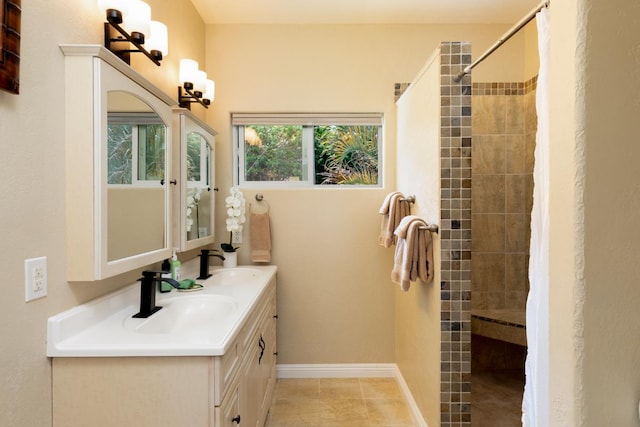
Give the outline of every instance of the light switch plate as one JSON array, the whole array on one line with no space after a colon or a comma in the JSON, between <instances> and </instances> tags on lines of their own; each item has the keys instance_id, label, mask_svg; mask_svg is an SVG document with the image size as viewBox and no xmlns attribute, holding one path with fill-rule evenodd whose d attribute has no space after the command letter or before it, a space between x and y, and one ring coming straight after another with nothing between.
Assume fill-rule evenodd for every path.
<instances>
[{"instance_id":1,"label":"light switch plate","mask_svg":"<svg viewBox=\"0 0 640 427\"><path fill-rule=\"evenodd\" d=\"M46 257L38 257L40 258L26 259L25 262L25 302L44 297L47 295L47 266Z\"/></svg>"}]
</instances>

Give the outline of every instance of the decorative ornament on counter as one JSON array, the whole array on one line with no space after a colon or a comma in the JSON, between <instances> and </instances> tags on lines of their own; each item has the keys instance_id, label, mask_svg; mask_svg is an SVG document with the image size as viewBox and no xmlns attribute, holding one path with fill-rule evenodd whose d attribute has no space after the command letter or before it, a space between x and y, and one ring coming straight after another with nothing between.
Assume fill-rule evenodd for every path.
<instances>
[{"instance_id":1,"label":"decorative ornament on counter","mask_svg":"<svg viewBox=\"0 0 640 427\"><path fill-rule=\"evenodd\" d=\"M224 254L225 260L223 264L226 267L235 267L237 264L237 258L236 250L239 248L232 245L233 239L233 233L242 233L243 225L246 220L245 213L245 199L241 191L236 187L231 187L229 191L230 195L225 200L225 206L227 210L226 228L229 233L229 242L220 244Z\"/></svg>"}]
</instances>

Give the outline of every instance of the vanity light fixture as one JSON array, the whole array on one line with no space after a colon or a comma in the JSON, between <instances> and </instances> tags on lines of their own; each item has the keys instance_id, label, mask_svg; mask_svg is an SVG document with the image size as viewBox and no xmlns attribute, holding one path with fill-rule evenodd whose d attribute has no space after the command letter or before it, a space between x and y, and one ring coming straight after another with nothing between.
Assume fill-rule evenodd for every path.
<instances>
[{"instance_id":1,"label":"vanity light fixture","mask_svg":"<svg viewBox=\"0 0 640 427\"><path fill-rule=\"evenodd\" d=\"M130 53L141 52L157 65L161 66L160 62L168 52L167 26L156 21L151 21L151 11L149 5L141 0L98 0L98 7L105 12L107 22L104 23L104 43L105 47L125 62L130 65Z\"/></svg>"},{"instance_id":2,"label":"vanity light fixture","mask_svg":"<svg viewBox=\"0 0 640 427\"><path fill-rule=\"evenodd\" d=\"M199 70L197 61L189 59L181 59L179 75L180 84L178 87L178 99L180 107L190 109L191 103L198 103L207 109L213 100L214 94L214 82L207 79L206 72Z\"/></svg>"}]
</instances>

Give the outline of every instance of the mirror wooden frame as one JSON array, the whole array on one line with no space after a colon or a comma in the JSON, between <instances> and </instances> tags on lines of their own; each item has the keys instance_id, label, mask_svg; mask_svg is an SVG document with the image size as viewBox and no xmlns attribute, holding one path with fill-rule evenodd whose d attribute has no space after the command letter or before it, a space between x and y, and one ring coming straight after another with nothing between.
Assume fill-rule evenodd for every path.
<instances>
[{"instance_id":1,"label":"mirror wooden frame","mask_svg":"<svg viewBox=\"0 0 640 427\"><path fill-rule=\"evenodd\" d=\"M0 21L2 24L0 34L0 89L15 94L19 94L19 75L20 53L21 9L21 0L0 0Z\"/></svg>"}]
</instances>

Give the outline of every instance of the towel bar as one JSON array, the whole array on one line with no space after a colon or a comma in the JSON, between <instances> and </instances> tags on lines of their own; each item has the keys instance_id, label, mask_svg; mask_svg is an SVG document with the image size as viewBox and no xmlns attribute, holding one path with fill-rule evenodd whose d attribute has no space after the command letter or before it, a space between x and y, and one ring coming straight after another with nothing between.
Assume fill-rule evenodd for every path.
<instances>
[{"instance_id":1,"label":"towel bar","mask_svg":"<svg viewBox=\"0 0 640 427\"><path fill-rule=\"evenodd\" d=\"M409 195L411 196L407 196L400 199L403 201L405 201L412 204L415 203L416 198L415 195Z\"/></svg>"},{"instance_id":2,"label":"towel bar","mask_svg":"<svg viewBox=\"0 0 640 427\"><path fill-rule=\"evenodd\" d=\"M419 227L419 229L427 230L431 232L438 233L439 229L438 225L436 224L431 224L425 227L423 226Z\"/></svg>"}]
</instances>

